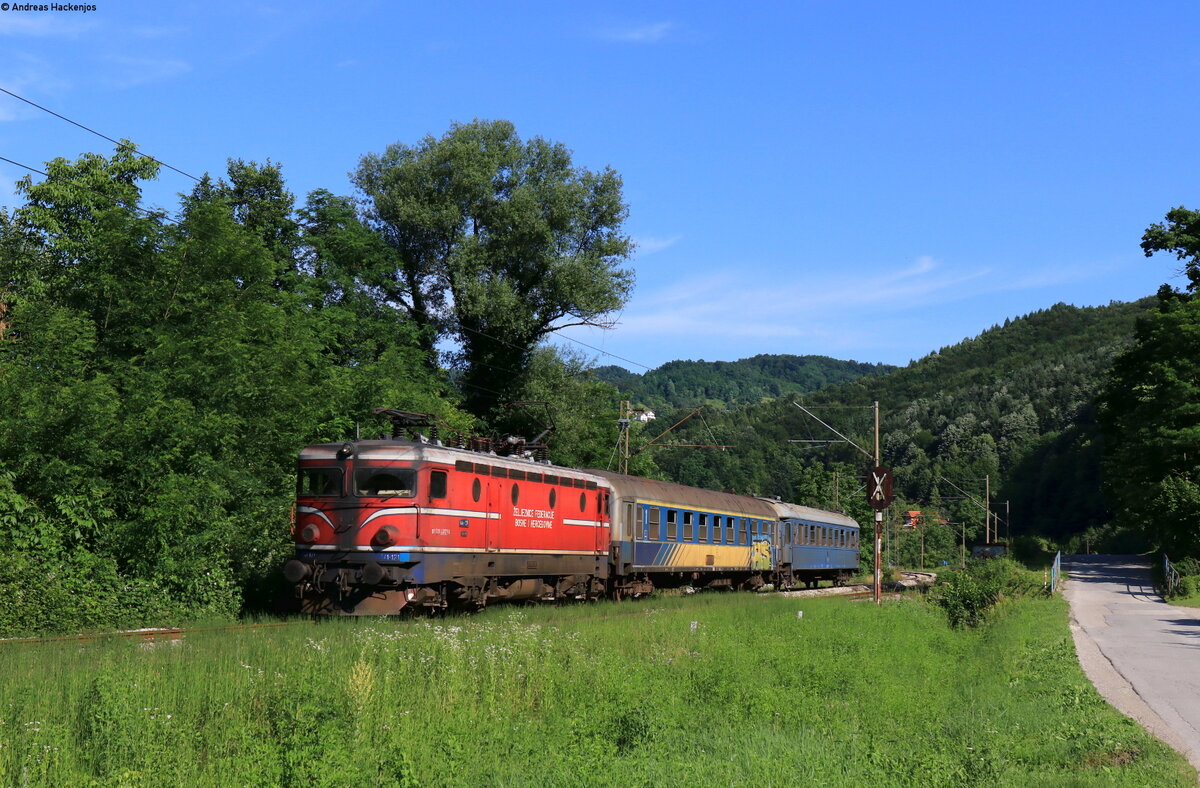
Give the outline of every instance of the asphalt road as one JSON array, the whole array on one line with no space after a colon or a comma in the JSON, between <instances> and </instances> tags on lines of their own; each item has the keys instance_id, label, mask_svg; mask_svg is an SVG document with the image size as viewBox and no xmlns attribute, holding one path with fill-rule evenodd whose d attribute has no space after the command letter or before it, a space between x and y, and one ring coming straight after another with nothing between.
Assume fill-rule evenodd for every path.
<instances>
[{"instance_id":1,"label":"asphalt road","mask_svg":"<svg viewBox=\"0 0 1200 788\"><path fill-rule=\"evenodd\" d=\"M1192 765L1200 770L1200 609L1166 605L1152 587L1147 559L1136 556L1075 556L1063 556L1063 569L1070 575L1064 591L1072 612L1071 627L1080 661L1087 675L1109 702L1187 757Z\"/></svg>"}]
</instances>

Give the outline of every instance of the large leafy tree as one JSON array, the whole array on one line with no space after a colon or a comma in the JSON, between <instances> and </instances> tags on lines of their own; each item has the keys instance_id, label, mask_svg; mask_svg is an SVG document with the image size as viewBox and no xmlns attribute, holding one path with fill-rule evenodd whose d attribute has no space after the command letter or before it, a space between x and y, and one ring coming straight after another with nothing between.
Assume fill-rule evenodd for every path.
<instances>
[{"instance_id":1,"label":"large leafy tree","mask_svg":"<svg viewBox=\"0 0 1200 788\"><path fill-rule=\"evenodd\" d=\"M304 213L298 223L278 166L233 161L224 179L206 179L185 199L177 222L141 206L140 181L154 177L157 165L123 144L113 156L51 161L46 180L19 182L26 204L0 216L0 549L9 561L0 570L0 589L30 590L60 560L79 565L63 576L83 578L97 566L107 572L105 584L68 596L65 606L116 594L132 578L159 600L171 599L177 616L231 613L245 589L270 576L285 551L295 452L306 443L352 436L355 422L378 404L418 408L461 423L452 405L441 397L443 381L427 371L399 312L379 316L353 288L344 293L335 259L346 256L318 236L336 234L336 211L319 211L325 226ZM30 566L30 573L12 581L10 567ZM0 611L0 633L15 625ZM116 622L89 620L89 627Z\"/></svg>"},{"instance_id":2,"label":"large leafy tree","mask_svg":"<svg viewBox=\"0 0 1200 788\"><path fill-rule=\"evenodd\" d=\"M475 415L496 418L498 405L515 397L527 376L537 344L553 332L570 325L610 325L610 315L624 304L632 288L633 274L621 266L633 249L621 228L627 214L620 177L610 168L597 172L574 166L568 148L541 138L521 139L509 121L477 121L454 125L442 138L427 137L416 145L392 144L383 153L363 156L353 180L367 199L366 221L386 244L386 252L372 251L359 276L387 302L405 310L422 331L422 341L431 358L438 339L457 340L465 404Z\"/></svg>"},{"instance_id":3,"label":"large leafy tree","mask_svg":"<svg viewBox=\"0 0 1200 788\"><path fill-rule=\"evenodd\" d=\"M1171 253L1184 262L1188 284L1183 292L1164 284L1159 290L1157 307L1137 324L1134 346L1117 359L1101 401L1101 420L1105 437L1105 491L1119 518L1126 524L1138 527L1172 554L1200 555L1200 530L1195 519L1200 507L1200 213L1180 207L1168 212L1165 223L1152 224L1143 236L1142 247L1148 257L1159 251Z\"/></svg>"}]
</instances>

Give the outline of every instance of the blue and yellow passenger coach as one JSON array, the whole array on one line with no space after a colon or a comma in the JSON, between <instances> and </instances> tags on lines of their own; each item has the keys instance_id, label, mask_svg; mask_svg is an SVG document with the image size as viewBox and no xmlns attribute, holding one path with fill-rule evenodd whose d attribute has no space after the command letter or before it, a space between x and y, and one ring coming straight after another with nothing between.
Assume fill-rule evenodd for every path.
<instances>
[{"instance_id":1,"label":"blue and yellow passenger coach","mask_svg":"<svg viewBox=\"0 0 1200 788\"><path fill-rule=\"evenodd\" d=\"M771 582L776 560L776 512L768 502L751 497L699 489L600 470L587 471L605 479L612 488L610 561L615 577L621 578L621 594L650 593L655 587L732 588L754 589Z\"/></svg>"}]
</instances>

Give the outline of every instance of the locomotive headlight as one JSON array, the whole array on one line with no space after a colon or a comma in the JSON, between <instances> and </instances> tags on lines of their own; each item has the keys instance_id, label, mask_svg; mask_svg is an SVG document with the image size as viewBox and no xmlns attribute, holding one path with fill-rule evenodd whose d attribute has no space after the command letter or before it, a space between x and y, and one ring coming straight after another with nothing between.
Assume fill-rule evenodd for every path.
<instances>
[{"instance_id":1,"label":"locomotive headlight","mask_svg":"<svg viewBox=\"0 0 1200 788\"><path fill-rule=\"evenodd\" d=\"M376 531L372 538L372 544L378 547L385 547L393 545L397 543L399 539L399 533L397 529L392 526L385 526Z\"/></svg>"},{"instance_id":2,"label":"locomotive headlight","mask_svg":"<svg viewBox=\"0 0 1200 788\"><path fill-rule=\"evenodd\" d=\"M304 543L311 544L316 542L320 535L320 530L317 525L310 523L302 528L298 533L297 540Z\"/></svg>"}]
</instances>

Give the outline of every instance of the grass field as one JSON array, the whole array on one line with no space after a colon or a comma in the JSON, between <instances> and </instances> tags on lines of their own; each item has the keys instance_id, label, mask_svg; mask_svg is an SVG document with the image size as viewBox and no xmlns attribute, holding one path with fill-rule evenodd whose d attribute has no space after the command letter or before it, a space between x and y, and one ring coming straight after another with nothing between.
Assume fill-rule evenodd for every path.
<instances>
[{"instance_id":1,"label":"grass field","mask_svg":"<svg viewBox=\"0 0 1200 788\"><path fill-rule=\"evenodd\" d=\"M776 595L708 594L564 608L496 608L471 618L430 621L343 620L273 629L189 634L175 644L120 641L0 646L0 785L528 785L1149 786L1194 785L1196 776L1184 760L1103 703L1077 666L1061 599L1005 602L985 627L952 631L942 612L917 598L876 606L842 599L788 599Z\"/></svg>"}]
</instances>

